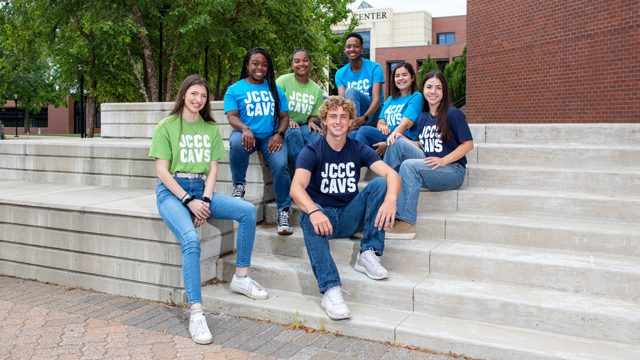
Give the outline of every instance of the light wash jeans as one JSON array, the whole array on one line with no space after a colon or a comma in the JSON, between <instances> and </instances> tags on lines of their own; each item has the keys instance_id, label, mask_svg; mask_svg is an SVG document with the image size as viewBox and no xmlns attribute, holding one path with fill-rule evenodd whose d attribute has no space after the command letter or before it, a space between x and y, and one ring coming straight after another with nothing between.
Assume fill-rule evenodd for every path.
<instances>
[{"instance_id":1,"label":"light wash jeans","mask_svg":"<svg viewBox=\"0 0 640 360\"><path fill-rule=\"evenodd\" d=\"M436 191L454 190L458 188L463 184L465 176L465 167L456 162L452 164L432 170L432 168L424 163L425 154L417 146L403 138L397 138L395 144L388 147L384 157L384 162L398 172L402 180L402 189L397 201L397 206L396 219L400 219L409 223L415 225L417 217L417 208L419 197L421 187Z\"/></svg>"},{"instance_id":2,"label":"light wash jeans","mask_svg":"<svg viewBox=\"0 0 640 360\"><path fill-rule=\"evenodd\" d=\"M305 145L313 141L317 138L321 137L323 135L317 134L313 131L309 131L307 123L302 125L300 125L300 129L290 128L285 132L285 142L287 143L287 147L290 160L293 166L294 172L296 168L296 161L299 154Z\"/></svg>"},{"instance_id":3,"label":"light wash jeans","mask_svg":"<svg viewBox=\"0 0 640 360\"><path fill-rule=\"evenodd\" d=\"M189 305L202 302L201 289L200 260L201 249L199 236L193 224L190 210L182 204L180 200L158 179L156 188L157 206L160 214L164 221L180 242L182 247L182 263L183 277ZM214 192L210 206L210 218L217 219L229 219L238 221L239 225L237 237L237 254L236 267L249 267L254 240L257 219L256 208L253 204L230 196ZM179 185L190 194L194 195L201 201L204 189L204 181L200 179L175 178Z\"/></svg>"},{"instance_id":4,"label":"light wash jeans","mask_svg":"<svg viewBox=\"0 0 640 360\"><path fill-rule=\"evenodd\" d=\"M263 139L255 139L255 146L248 152L242 144L242 133L238 131L233 130L229 137L230 150L229 155L230 166L233 184L239 182L246 185L246 173L248 168L250 155L257 150L260 150L270 166L273 177L273 185L278 212L282 211L285 207L291 207L291 198L289 194L291 182L288 165L287 148L287 143L283 141L281 149L269 154L268 147L269 142L273 134Z\"/></svg>"},{"instance_id":5,"label":"light wash jeans","mask_svg":"<svg viewBox=\"0 0 640 360\"><path fill-rule=\"evenodd\" d=\"M356 117L363 116L371 104L372 100L371 98L354 88L347 88L345 92L344 97L354 102L356 106ZM375 127L378 121L380 113L382 109L382 104L380 104L377 109L375 113L370 117L368 121L363 124L363 126L371 126Z\"/></svg>"},{"instance_id":6,"label":"light wash jeans","mask_svg":"<svg viewBox=\"0 0 640 360\"><path fill-rule=\"evenodd\" d=\"M364 227L361 243L361 252L373 248L379 256L383 255L385 231L374 226L375 219L386 195L386 179L378 177L373 180L347 205L343 207L324 207L318 206L331 222L333 229L333 234L326 236L317 235L308 215L301 211L300 222L303 232L306 246L313 272L318 282L319 289L321 293L332 287L341 286L338 270L330 252L329 240L335 238L348 238Z\"/></svg>"}]
</instances>

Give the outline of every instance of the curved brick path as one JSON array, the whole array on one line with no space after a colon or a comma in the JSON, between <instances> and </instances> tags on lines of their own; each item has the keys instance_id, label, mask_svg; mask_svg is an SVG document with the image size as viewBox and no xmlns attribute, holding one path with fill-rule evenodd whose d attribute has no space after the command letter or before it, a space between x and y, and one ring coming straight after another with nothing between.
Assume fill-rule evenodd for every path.
<instances>
[{"instance_id":1,"label":"curved brick path","mask_svg":"<svg viewBox=\"0 0 640 360\"><path fill-rule=\"evenodd\" d=\"M0 276L0 359L173 359L177 358L200 359L413 359L446 360L454 358L330 334L307 333L301 330L286 330L284 326L219 315L207 314L208 322L214 336L214 344L203 346L195 344L188 336L188 310L147 301L58 286L8 277Z\"/></svg>"}]
</instances>

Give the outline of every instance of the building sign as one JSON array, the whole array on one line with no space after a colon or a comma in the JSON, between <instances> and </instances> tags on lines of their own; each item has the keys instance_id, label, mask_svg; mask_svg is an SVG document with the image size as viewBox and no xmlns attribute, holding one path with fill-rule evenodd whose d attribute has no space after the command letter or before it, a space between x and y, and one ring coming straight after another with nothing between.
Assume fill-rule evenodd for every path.
<instances>
[{"instance_id":1,"label":"building sign","mask_svg":"<svg viewBox=\"0 0 640 360\"><path fill-rule=\"evenodd\" d=\"M387 12L373 12L371 13L364 13L356 14L358 18L358 20L363 21L368 20L387 19Z\"/></svg>"}]
</instances>

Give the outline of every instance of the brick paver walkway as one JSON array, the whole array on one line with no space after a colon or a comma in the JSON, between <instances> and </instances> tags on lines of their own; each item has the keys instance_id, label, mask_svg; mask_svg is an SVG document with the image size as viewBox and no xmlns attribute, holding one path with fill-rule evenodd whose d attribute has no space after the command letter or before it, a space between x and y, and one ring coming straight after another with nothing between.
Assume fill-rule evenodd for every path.
<instances>
[{"instance_id":1,"label":"brick paver walkway","mask_svg":"<svg viewBox=\"0 0 640 360\"><path fill-rule=\"evenodd\" d=\"M200 359L403 359L448 360L454 358L347 337L300 330L286 330L284 326L221 315L207 314L208 324L214 336L214 344L204 346L195 344L190 338L188 332L188 309L135 299L0 276L0 359L173 359L177 358Z\"/></svg>"}]
</instances>

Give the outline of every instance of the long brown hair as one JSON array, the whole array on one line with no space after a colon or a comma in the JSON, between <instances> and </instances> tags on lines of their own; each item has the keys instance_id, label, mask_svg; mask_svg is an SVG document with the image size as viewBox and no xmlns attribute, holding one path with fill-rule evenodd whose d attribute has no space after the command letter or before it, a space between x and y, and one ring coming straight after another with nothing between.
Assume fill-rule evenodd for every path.
<instances>
[{"instance_id":1,"label":"long brown hair","mask_svg":"<svg viewBox=\"0 0 640 360\"><path fill-rule=\"evenodd\" d=\"M194 85L200 85L205 87L207 95L207 99L203 108L199 112L205 121L211 122L215 122L211 112L211 107L209 99L210 97L210 92L209 85L205 78L200 75L196 74L192 74L187 77L183 82L178 92L175 97L175 104L173 109L169 115L176 115L181 116L183 111L185 102L184 98L188 89Z\"/></svg>"},{"instance_id":2,"label":"long brown hair","mask_svg":"<svg viewBox=\"0 0 640 360\"><path fill-rule=\"evenodd\" d=\"M395 83L395 75L399 68L403 68L407 69L412 78L410 91L410 95L414 93L417 89L417 79L415 71L413 67L410 63L405 62L401 62L396 65L390 76L390 83L391 81L390 89L390 94L393 99L400 95L401 91L400 90Z\"/></svg>"},{"instance_id":3,"label":"long brown hair","mask_svg":"<svg viewBox=\"0 0 640 360\"><path fill-rule=\"evenodd\" d=\"M424 88L427 81L428 80L435 77L442 83L442 87L443 97L436 110L435 120L438 132L442 141L446 142L450 141L451 133L447 123L448 109L449 103L450 101L448 85L446 78L441 71L432 71L427 73L423 79L421 86L423 98L423 111L429 112L428 116L430 116L430 106L424 94Z\"/></svg>"}]
</instances>

